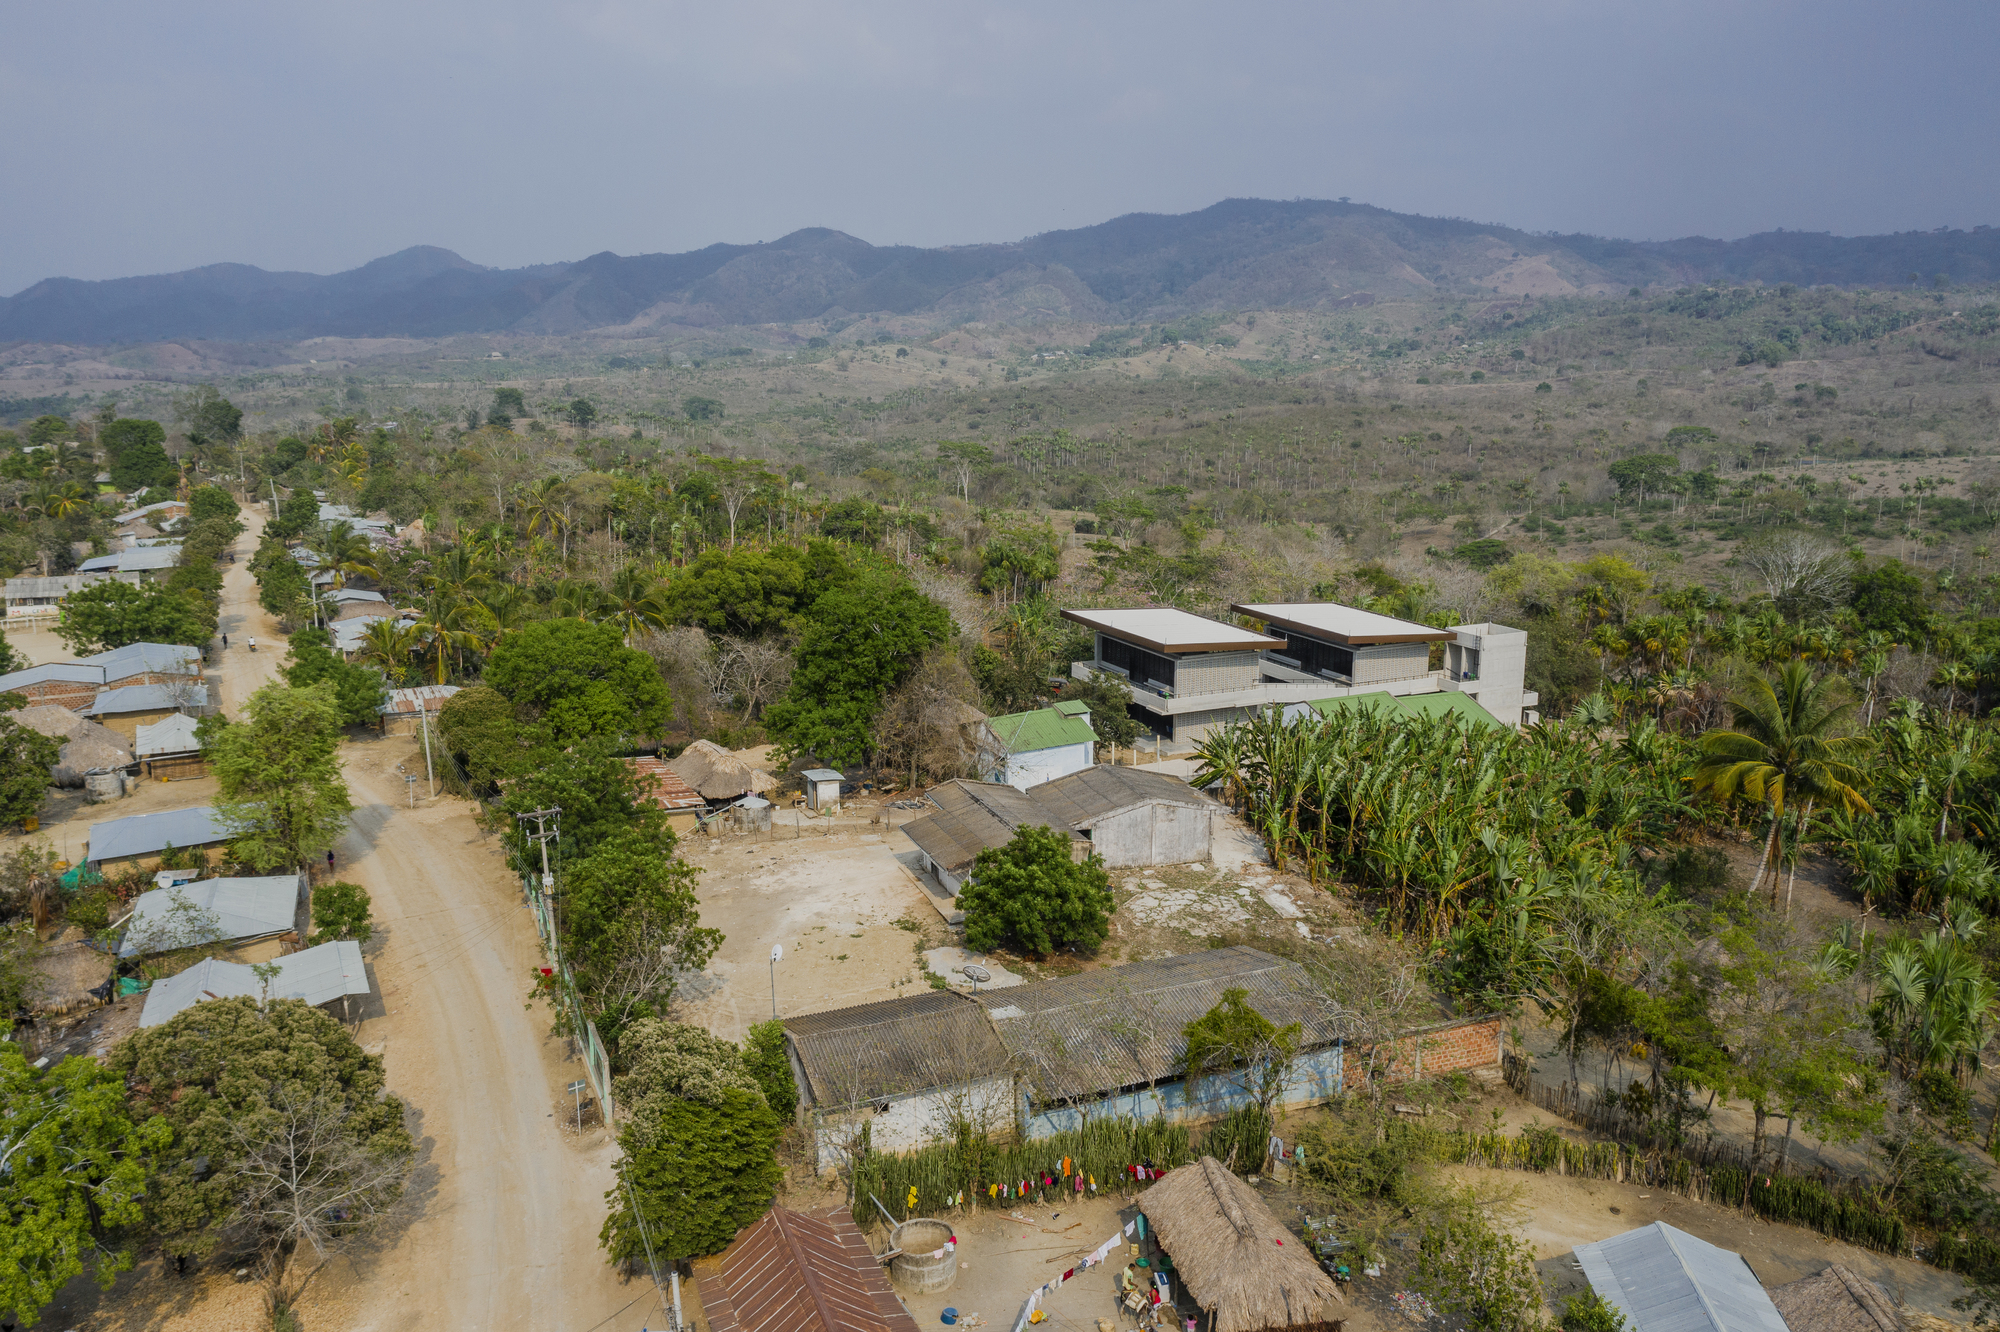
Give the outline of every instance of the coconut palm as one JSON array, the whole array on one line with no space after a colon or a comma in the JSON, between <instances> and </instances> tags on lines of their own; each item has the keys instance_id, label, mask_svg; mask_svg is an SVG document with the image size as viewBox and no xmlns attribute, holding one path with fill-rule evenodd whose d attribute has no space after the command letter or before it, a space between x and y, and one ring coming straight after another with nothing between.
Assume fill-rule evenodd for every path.
<instances>
[{"instance_id":1,"label":"coconut palm","mask_svg":"<svg viewBox=\"0 0 2000 1332\"><path fill-rule=\"evenodd\" d=\"M360 661L379 664L393 684L401 685L410 670L410 657L420 642L421 632L419 625L399 620L383 619L375 621L368 626L361 641Z\"/></svg>"},{"instance_id":2,"label":"coconut palm","mask_svg":"<svg viewBox=\"0 0 2000 1332\"><path fill-rule=\"evenodd\" d=\"M610 591L611 610L608 619L619 628L628 647L634 636L647 628L665 628L669 613L662 597L663 587L636 566L628 566L614 579Z\"/></svg>"},{"instance_id":3,"label":"coconut palm","mask_svg":"<svg viewBox=\"0 0 2000 1332\"><path fill-rule=\"evenodd\" d=\"M380 574L374 566L374 547L346 520L338 520L328 524L317 533L310 544L321 557L322 565L336 574L336 586L345 587L348 577L354 576L380 580Z\"/></svg>"},{"instance_id":4,"label":"coconut palm","mask_svg":"<svg viewBox=\"0 0 2000 1332\"><path fill-rule=\"evenodd\" d=\"M1834 697L1830 677L1817 677L1807 663L1795 659L1782 667L1775 682L1755 678L1748 697L1731 703L1736 729L1710 731L1701 740L1702 757L1693 773L1694 785L1725 800L1743 796L1770 806L1772 821L1763 856L1750 890L1754 894L1767 871L1772 869L1788 796L1805 798L1804 827L1816 800L1854 811L1872 808L1858 790L1863 775L1855 763L1866 746L1863 740L1834 734L1853 705ZM1774 875L1773 906L1778 894Z\"/></svg>"},{"instance_id":5,"label":"coconut palm","mask_svg":"<svg viewBox=\"0 0 2000 1332\"><path fill-rule=\"evenodd\" d=\"M464 653L468 648L477 651L482 642L479 630L481 618L476 609L477 603L446 592L433 592L424 602L422 618L415 627L421 636L428 640L435 654L435 684L446 684L448 655L457 661L462 671Z\"/></svg>"}]
</instances>

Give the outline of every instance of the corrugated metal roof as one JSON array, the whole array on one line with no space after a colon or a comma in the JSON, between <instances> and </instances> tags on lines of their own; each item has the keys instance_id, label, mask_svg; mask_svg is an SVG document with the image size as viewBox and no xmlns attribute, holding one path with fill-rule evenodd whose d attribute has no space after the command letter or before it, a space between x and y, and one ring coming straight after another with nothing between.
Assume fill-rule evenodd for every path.
<instances>
[{"instance_id":1,"label":"corrugated metal roof","mask_svg":"<svg viewBox=\"0 0 2000 1332\"><path fill-rule=\"evenodd\" d=\"M691 787L665 761L652 756L630 757L622 760L634 770L636 781L642 791L649 792L654 803L663 809L671 811L701 810L706 803L701 795Z\"/></svg>"},{"instance_id":2,"label":"corrugated metal roof","mask_svg":"<svg viewBox=\"0 0 2000 1332\"><path fill-rule=\"evenodd\" d=\"M5 595L8 600L21 600L58 598L105 579L100 573L95 575L77 574L43 577L22 577L5 580Z\"/></svg>"},{"instance_id":3,"label":"corrugated metal roof","mask_svg":"<svg viewBox=\"0 0 2000 1332\"><path fill-rule=\"evenodd\" d=\"M108 682L143 673L174 673L199 674L203 655L199 648L187 645L144 642L139 642L81 658L81 663L101 667Z\"/></svg>"},{"instance_id":4,"label":"corrugated metal roof","mask_svg":"<svg viewBox=\"0 0 2000 1332\"><path fill-rule=\"evenodd\" d=\"M210 699L206 683L189 682L177 684L144 684L100 691L89 710L91 715L100 715L167 710L183 707L206 707Z\"/></svg>"},{"instance_id":5,"label":"corrugated metal roof","mask_svg":"<svg viewBox=\"0 0 2000 1332\"><path fill-rule=\"evenodd\" d=\"M364 644L369 626L378 622L395 620L397 616L386 614L368 614L335 622L330 628L336 649L343 653L357 652Z\"/></svg>"},{"instance_id":6,"label":"corrugated metal roof","mask_svg":"<svg viewBox=\"0 0 2000 1332\"><path fill-rule=\"evenodd\" d=\"M843 775L835 770L824 768L817 768L802 771L801 776L814 782L841 781L845 780Z\"/></svg>"},{"instance_id":7,"label":"corrugated metal roof","mask_svg":"<svg viewBox=\"0 0 2000 1332\"><path fill-rule=\"evenodd\" d=\"M968 997L948 990L785 1019L783 1025L807 1078L807 1093L820 1108L832 1109L1000 1074L1008 1067L1008 1053L982 1008Z\"/></svg>"},{"instance_id":8,"label":"corrugated metal roof","mask_svg":"<svg viewBox=\"0 0 2000 1332\"><path fill-rule=\"evenodd\" d=\"M1212 798L1194 789L1178 777L1137 767L1093 766L1030 788L1029 796L1072 829L1080 829L1113 812L1147 802L1163 802L1185 807L1210 809L1221 808Z\"/></svg>"},{"instance_id":9,"label":"corrugated metal roof","mask_svg":"<svg viewBox=\"0 0 2000 1332\"><path fill-rule=\"evenodd\" d=\"M300 875L274 876L201 880L175 888L150 890L135 899L131 917L119 948L120 957L131 957L197 943L258 939L297 929L302 888ZM216 932L211 940L180 938L187 928L176 916L182 898L214 918Z\"/></svg>"},{"instance_id":10,"label":"corrugated metal roof","mask_svg":"<svg viewBox=\"0 0 2000 1332\"><path fill-rule=\"evenodd\" d=\"M80 573L107 572L118 570L122 556L119 552L90 558L80 562L77 567Z\"/></svg>"},{"instance_id":11,"label":"corrugated metal roof","mask_svg":"<svg viewBox=\"0 0 2000 1332\"><path fill-rule=\"evenodd\" d=\"M695 1276L710 1332L918 1332L916 1323L894 1294L877 1260L846 1208L837 1206L818 1212L800 1212L779 1206L745 1229L720 1254L696 1261Z\"/></svg>"},{"instance_id":12,"label":"corrugated metal roof","mask_svg":"<svg viewBox=\"0 0 2000 1332\"><path fill-rule=\"evenodd\" d=\"M1319 1049L1343 1038L1345 1023L1337 1004L1296 964L1244 945L1095 970L1068 977L982 992L971 998L991 1013L1000 1039L1031 1077L1044 1101L1093 1095L1175 1078L1185 1051L1184 1027L1214 1008L1228 988L1244 988L1250 1005L1277 1026L1302 1025L1301 1049Z\"/></svg>"},{"instance_id":13,"label":"corrugated metal roof","mask_svg":"<svg viewBox=\"0 0 2000 1332\"><path fill-rule=\"evenodd\" d=\"M215 811L208 806L130 816L91 825L87 846L87 860L97 861L158 852L170 843L177 848L206 845L227 840L234 834L221 823Z\"/></svg>"},{"instance_id":14,"label":"corrugated metal roof","mask_svg":"<svg viewBox=\"0 0 2000 1332\"><path fill-rule=\"evenodd\" d=\"M1621 1311L1631 1332L1788 1332L1786 1323L1742 1256L1711 1244L1661 1221L1593 1244L1577 1246L1574 1253L1596 1293Z\"/></svg>"},{"instance_id":15,"label":"corrugated metal roof","mask_svg":"<svg viewBox=\"0 0 2000 1332\"><path fill-rule=\"evenodd\" d=\"M328 595L335 603L354 603L363 602L386 603L387 599L382 593L359 588L338 588Z\"/></svg>"},{"instance_id":16,"label":"corrugated metal roof","mask_svg":"<svg viewBox=\"0 0 2000 1332\"><path fill-rule=\"evenodd\" d=\"M1454 636L1449 631L1337 603L1286 603L1282 604L1233 604L1230 609L1273 625L1327 641L1346 644L1367 644L1449 640Z\"/></svg>"},{"instance_id":17,"label":"corrugated metal roof","mask_svg":"<svg viewBox=\"0 0 2000 1332\"><path fill-rule=\"evenodd\" d=\"M1082 717L1065 715L1053 707L1021 713L990 717L988 723L1008 754L1018 754L1083 743L1095 743L1096 735L1088 720Z\"/></svg>"},{"instance_id":18,"label":"corrugated metal roof","mask_svg":"<svg viewBox=\"0 0 2000 1332\"><path fill-rule=\"evenodd\" d=\"M1122 640L1167 653L1252 650L1284 646L1286 641L1172 608L1150 607L1144 608L1060 611L1061 617Z\"/></svg>"},{"instance_id":19,"label":"corrugated metal roof","mask_svg":"<svg viewBox=\"0 0 2000 1332\"><path fill-rule=\"evenodd\" d=\"M926 796L939 810L905 826L904 832L935 863L954 873L973 864L981 850L1006 846L1019 826L1049 826L1077 838L1051 810L1008 784L965 781L961 778L932 789Z\"/></svg>"},{"instance_id":20,"label":"corrugated metal roof","mask_svg":"<svg viewBox=\"0 0 2000 1332\"><path fill-rule=\"evenodd\" d=\"M270 981L269 999L300 999L316 1007L344 996L364 996L372 993L359 945L351 941L333 941L273 960L281 971ZM139 1025L143 1028L158 1026L205 999L264 996L263 983L252 966L208 958L178 975L154 983L149 989Z\"/></svg>"},{"instance_id":21,"label":"corrugated metal roof","mask_svg":"<svg viewBox=\"0 0 2000 1332\"><path fill-rule=\"evenodd\" d=\"M186 514L188 510L187 503L178 499L158 502L117 515L114 521L123 523L170 508L177 509L180 514Z\"/></svg>"},{"instance_id":22,"label":"corrugated metal roof","mask_svg":"<svg viewBox=\"0 0 2000 1332\"><path fill-rule=\"evenodd\" d=\"M178 544L130 549L116 555L116 568L121 572L164 570L177 567L180 559L182 547Z\"/></svg>"},{"instance_id":23,"label":"corrugated metal roof","mask_svg":"<svg viewBox=\"0 0 2000 1332\"><path fill-rule=\"evenodd\" d=\"M382 714L415 716L420 709L434 714L441 710L444 703L461 690L460 686L434 684L388 690L385 701L377 708Z\"/></svg>"},{"instance_id":24,"label":"corrugated metal roof","mask_svg":"<svg viewBox=\"0 0 2000 1332\"><path fill-rule=\"evenodd\" d=\"M199 748L196 736L197 718L178 713L155 723L138 725L135 729L135 753L140 757L189 753Z\"/></svg>"},{"instance_id":25,"label":"corrugated metal roof","mask_svg":"<svg viewBox=\"0 0 2000 1332\"><path fill-rule=\"evenodd\" d=\"M35 684L51 682L69 682L102 685L104 676L100 667L73 662L58 662L32 666L0 677L0 692L22 688Z\"/></svg>"}]
</instances>

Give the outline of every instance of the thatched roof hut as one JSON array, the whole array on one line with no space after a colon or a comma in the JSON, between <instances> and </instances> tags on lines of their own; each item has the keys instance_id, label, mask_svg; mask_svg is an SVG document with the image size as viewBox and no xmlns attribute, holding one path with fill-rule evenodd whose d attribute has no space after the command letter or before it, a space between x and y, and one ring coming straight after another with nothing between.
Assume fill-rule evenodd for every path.
<instances>
[{"instance_id":1,"label":"thatched roof hut","mask_svg":"<svg viewBox=\"0 0 2000 1332\"><path fill-rule=\"evenodd\" d=\"M1318 1266L1309 1247L1284 1227L1257 1193L1210 1156L1176 1169L1148 1190L1141 1205L1162 1246L1170 1255L1183 1285L1201 1308L1212 1315L1214 1332L1260 1332L1264 1329L1340 1327L1343 1299L1335 1282Z\"/></svg>"},{"instance_id":2,"label":"thatched roof hut","mask_svg":"<svg viewBox=\"0 0 2000 1332\"><path fill-rule=\"evenodd\" d=\"M136 761L131 745L122 734L95 722L83 720L63 746L50 776L54 785L68 787L81 787L87 772L97 769L125 768Z\"/></svg>"},{"instance_id":3,"label":"thatched roof hut","mask_svg":"<svg viewBox=\"0 0 2000 1332\"><path fill-rule=\"evenodd\" d=\"M81 726L88 724L81 716L67 708L52 704L33 704L17 710L10 715L9 719L26 728L52 738L67 739Z\"/></svg>"},{"instance_id":4,"label":"thatched roof hut","mask_svg":"<svg viewBox=\"0 0 2000 1332\"><path fill-rule=\"evenodd\" d=\"M707 801L732 800L774 789L779 784L771 774L755 767L738 755L706 740L697 740L666 765Z\"/></svg>"},{"instance_id":5,"label":"thatched roof hut","mask_svg":"<svg viewBox=\"0 0 2000 1332\"><path fill-rule=\"evenodd\" d=\"M28 977L27 1000L30 1011L42 1015L60 1015L91 1006L103 1000L94 992L102 989L113 974L116 963L107 953L90 947L86 940L74 939L65 942L53 943L39 950L28 959L26 967Z\"/></svg>"},{"instance_id":6,"label":"thatched roof hut","mask_svg":"<svg viewBox=\"0 0 2000 1332\"><path fill-rule=\"evenodd\" d=\"M1791 1332L1902 1332L1902 1320L1881 1286L1836 1263L1811 1276L1771 1290L1769 1294Z\"/></svg>"}]
</instances>

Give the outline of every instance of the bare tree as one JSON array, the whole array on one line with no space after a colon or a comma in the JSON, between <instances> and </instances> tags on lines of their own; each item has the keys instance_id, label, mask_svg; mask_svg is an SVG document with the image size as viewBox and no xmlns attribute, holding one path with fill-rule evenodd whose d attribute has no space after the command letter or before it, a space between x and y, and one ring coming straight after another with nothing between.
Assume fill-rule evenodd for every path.
<instances>
[{"instance_id":1,"label":"bare tree","mask_svg":"<svg viewBox=\"0 0 2000 1332\"><path fill-rule=\"evenodd\" d=\"M334 1255L378 1226L401 1199L411 1166L411 1152L374 1150L355 1140L349 1107L338 1097L305 1095L283 1086L276 1093L270 1113L231 1125L243 1153L233 1172L237 1190L232 1226L254 1237L265 1260L268 1300L273 1312L291 1307L311 1279ZM303 1254L311 1267L293 1280L293 1261Z\"/></svg>"},{"instance_id":2,"label":"bare tree","mask_svg":"<svg viewBox=\"0 0 2000 1332\"><path fill-rule=\"evenodd\" d=\"M745 721L760 716L763 708L782 694L789 683L794 659L789 643L777 640L742 639L724 637L718 652L729 659L733 694L743 700Z\"/></svg>"},{"instance_id":3,"label":"bare tree","mask_svg":"<svg viewBox=\"0 0 2000 1332\"><path fill-rule=\"evenodd\" d=\"M691 734L704 730L710 706L707 700L709 684L705 676L708 660L714 656L713 644L706 632L697 627L684 626L644 634L635 643L654 658L678 708L683 728Z\"/></svg>"},{"instance_id":4,"label":"bare tree","mask_svg":"<svg viewBox=\"0 0 2000 1332\"><path fill-rule=\"evenodd\" d=\"M1794 529L1785 529L1747 541L1737 553L1738 563L1750 569L1781 612L1792 618L1821 614L1846 600L1851 583L1849 561L1839 546L1813 533Z\"/></svg>"},{"instance_id":5,"label":"bare tree","mask_svg":"<svg viewBox=\"0 0 2000 1332\"><path fill-rule=\"evenodd\" d=\"M878 743L886 762L897 769L908 768L910 784L917 784L920 772L939 777L967 775L992 756L983 751L978 739L981 729L971 724L984 719L977 709L978 688L958 656L950 649L933 649L902 684L889 694L877 722Z\"/></svg>"}]
</instances>

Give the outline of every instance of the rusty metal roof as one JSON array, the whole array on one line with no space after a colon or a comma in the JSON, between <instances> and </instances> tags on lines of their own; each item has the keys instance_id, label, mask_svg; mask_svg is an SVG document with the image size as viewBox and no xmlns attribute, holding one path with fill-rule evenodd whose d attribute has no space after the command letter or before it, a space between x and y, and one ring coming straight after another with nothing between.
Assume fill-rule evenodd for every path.
<instances>
[{"instance_id":1,"label":"rusty metal roof","mask_svg":"<svg viewBox=\"0 0 2000 1332\"><path fill-rule=\"evenodd\" d=\"M782 1025L806 1077L808 1093L816 1107L831 1110L987 1077L1005 1074L1009 1056L983 1009L969 997L951 991L934 992L785 1019Z\"/></svg>"},{"instance_id":2,"label":"rusty metal roof","mask_svg":"<svg viewBox=\"0 0 2000 1332\"><path fill-rule=\"evenodd\" d=\"M719 1254L694 1263L696 1283L711 1332L917 1332L917 1324L894 1295L877 1259L844 1207L805 1213L778 1206L743 1231Z\"/></svg>"},{"instance_id":3,"label":"rusty metal roof","mask_svg":"<svg viewBox=\"0 0 2000 1332\"><path fill-rule=\"evenodd\" d=\"M1030 788L1028 795L1071 828L1082 828L1111 813L1150 801L1165 802L1192 808L1221 808L1216 802L1178 777L1141 768L1096 765Z\"/></svg>"},{"instance_id":4,"label":"rusty metal roof","mask_svg":"<svg viewBox=\"0 0 2000 1332\"><path fill-rule=\"evenodd\" d=\"M1097 1094L1175 1078L1186 1049L1184 1027L1210 1011L1230 988L1246 989L1249 1005L1277 1026L1301 1024L1301 1050L1323 1048L1342 1038L1346 1024L1338 1004L1316 985L1303 967L1253 948L1236 946L1100 969L969 996L989 1011L1001 1041L1028 1075L1042 1101Z\"/></svg>"},{"instance_id":5,"label":"rusty metal roof","mask_svg":"<svg viewBox=\"0 0 2000 1332\"><path fill-rule=\"evenodd\" d=\"M701 795L663 760L649 756L627 757L623 760L633 771L637 785L658 807L673 812L705 809L706 803Z\"/></svg>"},{"instance_id":6,"label":"rusty metal roof","mask_svg":"<svg viewBox=\"0 0 2000 1332\"><path fill-rule=\"evenodd\" d=\"M1076 838L1060 815L1031 796L1007 784L960 780L951 781L929 791L926 798L937 807L937 812L911 822L903 830L932 861L955 874L970 866L982 850L1006 846L1020 826L1048 826Z\"/></svg>"}]
</instances>

